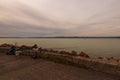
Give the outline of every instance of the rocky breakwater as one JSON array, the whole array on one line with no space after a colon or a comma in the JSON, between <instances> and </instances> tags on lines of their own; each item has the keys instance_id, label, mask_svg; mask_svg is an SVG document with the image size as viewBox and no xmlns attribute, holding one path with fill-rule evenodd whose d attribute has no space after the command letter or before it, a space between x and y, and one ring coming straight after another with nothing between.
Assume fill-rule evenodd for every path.
<instances>
[{"instance_id":1,"label":"rocky breakwater","mask_svg":"<svg viewBox=\"0 0 120 80\"><path fill-rule=\"evenodd\" d=\"M77 53L76 51L69 52L65 51L59 51L51 49L41 48L36 49L38 50L33 50L31 47L27 46L20 46L24 49L23 51L23 55L29 56L33 57L31 56L36 56L37 59L40 58L53 61L59 63L70 65L82 68L89 69L102 72L111 74L120 76L120 59L112 58L114 57L106 58L101 57L95 58L91 57L87 54L84 52ZM1 52L1 48L0 50ZM3 48L2 49L3 51Z\"/></svg>"}]
</instances>

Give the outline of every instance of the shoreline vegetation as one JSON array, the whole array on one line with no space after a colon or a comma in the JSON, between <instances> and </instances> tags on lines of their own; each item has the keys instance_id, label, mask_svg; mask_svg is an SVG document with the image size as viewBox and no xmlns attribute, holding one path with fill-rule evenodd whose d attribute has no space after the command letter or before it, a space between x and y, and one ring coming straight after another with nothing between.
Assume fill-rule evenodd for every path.
<instances>
[{"instance_id":1,"label":"shoreline vegetation","mask_svg":"<svg viewBox=\"0 0 120 80\"><path fill-rule=\"evenodd\" d=\"M120 59L119 59L112 57L91 57L86 53L82 51L79 53L78 53L75 51L69 52L65 51L61 51L50 49L40 47L37 51L32 50L32 46L29 46L24 45L20 46L16 46L17 48L21 48L22 50L22 55L25 56L31 56L29 57L35 56L39 59L40 58L51 61L58 63L60 63L64 64L78 67L86 69L90 69L96 71L107 73L120 76ZM0 52L3 53L7 53L9 50L11 46L14 46L11 44L1 44L0 47Z\"/></svg>"}]
</instances>

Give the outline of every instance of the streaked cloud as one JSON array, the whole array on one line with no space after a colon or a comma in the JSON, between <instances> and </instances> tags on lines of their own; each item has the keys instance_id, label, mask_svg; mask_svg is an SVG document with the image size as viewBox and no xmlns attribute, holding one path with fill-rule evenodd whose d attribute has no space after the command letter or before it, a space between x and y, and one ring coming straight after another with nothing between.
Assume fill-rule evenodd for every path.
<instances>
[{"instance_id":1,"label":"streaked cloud","mask_svg":"<svg viewBox=\"0 0 120 80\"><path fill-rule=\"evenodd\" d=\"M24 37L51 36L120 36L120 11L119 9L120 5L120 1L118 0L103 0L105 1L99 0L53 0L28 0L0 0L0 36L11 37L11 36L15 37L17 36Z\"/></svg>"}]
</instances>

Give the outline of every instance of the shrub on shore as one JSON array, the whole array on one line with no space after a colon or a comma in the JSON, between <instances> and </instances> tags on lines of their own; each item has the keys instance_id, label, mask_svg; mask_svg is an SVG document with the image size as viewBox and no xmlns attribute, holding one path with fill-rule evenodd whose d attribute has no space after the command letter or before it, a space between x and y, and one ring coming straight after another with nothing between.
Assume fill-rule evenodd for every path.
<instances>
[{"instance_id":1,"label":"shrub on shore","mask_svg":"<svg viewBox=\"0 0 120 80\"><path fill-rule=\"evenodd\" d=\"M3 43L5 44L1 44L0 47L10 47L14 45L5 43Z\"/></svg>"},{"instance_id":2,"label":"shrub on shore","mask_svg":"<svg viewBox=\"0 0 120 80\"><path fill-rule=\"evenodd\" d=\"M79 56L87 58L90 58L90 56L84 52L80 52Z\"/></svg>"}]
</instances>

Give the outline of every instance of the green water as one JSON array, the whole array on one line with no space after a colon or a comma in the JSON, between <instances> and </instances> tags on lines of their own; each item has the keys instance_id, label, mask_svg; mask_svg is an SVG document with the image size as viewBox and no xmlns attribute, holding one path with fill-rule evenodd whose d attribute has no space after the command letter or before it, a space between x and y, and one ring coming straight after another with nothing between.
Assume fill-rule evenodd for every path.
<instances>
[{"instance_id":1,"label":"green water","mask_svg":"<svg viewBox=\"0 0 120 80\"><path fill-rule=\"evenodd\" d=\"M69 51L74 50L78 52L83 51L85 52L91 56L108 56L112 57L110 56L119 57L120 59L120 39L115 38L111 39L113 38L108 39L110 38L107 39L101 38L96 39L95 37L95 39L93 38L84 39L80 38L78 39L74 38L68 39L70 38L66 39L68 38L0 38L0 44L5 43L14 44L16 41L18 45L26 45L30 46L36 44L40 47L49 48L60 50L64 50Z\"/></svg>"}]
</instances>

